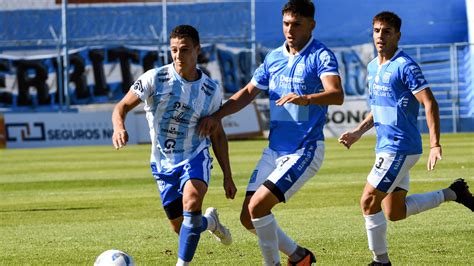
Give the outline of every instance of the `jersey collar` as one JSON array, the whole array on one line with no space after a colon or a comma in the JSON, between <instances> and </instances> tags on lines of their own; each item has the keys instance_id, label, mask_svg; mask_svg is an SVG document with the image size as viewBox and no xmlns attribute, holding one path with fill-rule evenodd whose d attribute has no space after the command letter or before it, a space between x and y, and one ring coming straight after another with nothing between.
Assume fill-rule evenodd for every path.
<instances>
[{"instance_id":1,"label":"jersey collar","mask_svg":"<svg viewBox=\"0 0 474 266\"><path fill-rule=\"evenodd\" d=\"M378 56L376 59L377 59L377 64L380 65L384 65L389 63L392 62L393 59L397 57L397 56L402 50L403 49L399 48L397 50L391 58L384 63L383 64L379 64Z\"/></svg>"}]
</instances>

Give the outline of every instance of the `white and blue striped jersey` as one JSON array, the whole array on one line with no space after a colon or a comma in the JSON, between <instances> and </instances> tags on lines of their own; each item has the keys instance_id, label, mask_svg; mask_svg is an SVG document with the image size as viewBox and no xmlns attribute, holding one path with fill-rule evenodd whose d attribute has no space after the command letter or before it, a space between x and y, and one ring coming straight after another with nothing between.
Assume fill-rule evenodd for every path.
<instances>
[{"instance_id":1,"label":"white and blue striped jersey","mask_svg":"<svg viewBox=\"0 0 474 266\"><path fill-rule=\"evenodd\" d=\"M183 79L176 71L172 63L161 67L150 70L140 76L130 89L145 103L144 109L150 130L150 135L152 144L151 161L156 163L159 172L164 172L175 167L185 164L205 148L210 146L210 138L201 136L197 133L197 126L200 118L209 115L218 110L222 102L222 92L217 84L199 69L201 77L198 81L189 82Z\"/></svg>"},{"instance_id":2,"label":"white and blue striped jersey","mask_svg":"<svg viewBox=\"0 0 474 266\"><path fill-rule=\"evenodd\" d=\"M290 93L295 93L299 95L319 93L324 90L320 77L327 75L338 75L338 65L335 54L320 42L311 38L303 49L295 55L289 54L285 44L269 53L263 62L255 72L251 83L261 90L268 90L270 103L270 124L269 147L280 154L289 154L308 145L315 144L319 140L324 140L323 129L326 121L327 105L313 105L303 106L292 104L286 104L282 106L276 106L275 101L280 98Z\"/></svg>"},{"instance_id":3,"label":"white and blue striped jersey","mask_svg":"<svg viewBox=\"0 0 474 266\"><path fill-rule=\"evenodd\" d=\"M421 135L417 127L417 119L419 111L419 103L414 95L429 86L423 75L419 66L403 51L400 48L389 61L379 65L377 57L368 64L368 73L369 99L377 136L376 152L394 152L409 155L422 153Z\"/></svg>"}]
</instances>

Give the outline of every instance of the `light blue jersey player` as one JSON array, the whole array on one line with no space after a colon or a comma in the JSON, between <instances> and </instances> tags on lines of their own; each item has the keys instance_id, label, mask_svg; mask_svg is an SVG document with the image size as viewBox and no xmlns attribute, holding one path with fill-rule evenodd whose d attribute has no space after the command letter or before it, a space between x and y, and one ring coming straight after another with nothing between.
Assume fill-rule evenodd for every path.
<instances>
[{"instance_id":1,"label":"light blue jersey player","mask_svg":"<svg viewBox=\"0 0 474 266\"><path fill-rule=\"evenodd\" d=\"M422 151L422 145L420 133L417 127L417 121L420 103L424 105L430 137L430 154L428 158L427 169L431 172L441 157L438 105L420 68L407 54L398 48L400 36L401 19L395 14L391 12L381 12L373 18L373 40L378 56L368 64L368 84L371 113L352 131L343 133L338 140L349 149L366 131L375 126L377 136L376 157L373 167L367 178L367 182L360 201L365 220L369 248L372 252L373 258L369 265L391 265L388 253L386 236L387 226L385 214L390 221L402 220L410 216L439 206L442 202L454 200L474 211L474 199L465 181L459 178L447 188L422 194L407 195L409 188L409 171L420 158Z\"/></svg>"},{"instance_id":2,"label":"light blue jersey player","mask_svg":"<svg viewBox=\"0 0 474 266\"><path fill-rule=\"evenodd\" d=\"M232 240L229 230L220 224L216 209L211 207L202 215L201 208L210 178L212 160L209 150L211 144L224 176L224 187L227 198L234 198L236 190L232 177L229 161L227 140L221 124L218 125L218 129L210 137L203 137L197 134L197 124L201 117L209 115L216 111L222 103L222 93L217 84L196 67L200 46L198 33L191 25L181 25L172 30L170 37L170 47L173 63L159 68L150 70L139 77L122 100L115 106L112 118L114 127L113 144L117 149L123 147L129 139L124 124L126 114L143 101L149 127L152 146L150 161L153 175L158 185L163 206L173 229L179 235L178 260L176 265L188 265L194 256L202 231L208 230L222 243L228 245Z\"/></svg>"},{"instance_id":3,"label":"light blue jersey player","mask_svg":"<svg viewBox=\"0 0 474 266\"><path fill-rule=\"evenodd\" d=\"M334 54L320 42L312 38L312 32L315 26L314 13L314 5L311 1L291 0L282 8L283 22L283 31L286 41L283 46L276 49L267 55L262 65L256 70L252 79L246 86L234 95L215 113L200 123L200 134L209 134L224 116L234 113L250 103L262 91L268 91L270 104L270 125L269 146L264 151L250 179L241 213L241 223L250 231L257 234L262 255L266 265L280 265L279 250L288 256L288 265L309 265L316 261L314 253L298 245L280 229L271 211L276 204L289 200L321 167L324 155L324 144L323 127L326 121L327 105L343 103L343 92L338 72L338 65Z\"/></svg>"}]
</instances>

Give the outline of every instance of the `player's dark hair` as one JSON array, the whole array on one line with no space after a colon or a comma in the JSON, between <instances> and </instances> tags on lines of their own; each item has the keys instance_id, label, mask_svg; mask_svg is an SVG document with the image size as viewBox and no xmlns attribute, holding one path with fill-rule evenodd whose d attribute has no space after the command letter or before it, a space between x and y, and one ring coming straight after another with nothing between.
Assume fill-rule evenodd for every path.
<instances>
[{"instance_id":1,"label":"player's dark hair","mask_svg":"<svg viewBox=\"0 0 474 266\"><path fill-rule=\"evenodd\" d=\"M197 30L193 27L189 25L180 25L176 27L175 27L170 34L170 35L169 39L178 38L183 38L187 37L191 38L195 46L200 44L199 34Z\"/></svg>"},{"instance_id":2,"label":"player's dark hair","mask_svg":"<svg viewBox=\"0 0 474 266\"><path fill-rule=\"evenodd\" d=\"M378 21L379 22L384 22L395 28L396 32L400 32L402 21L399 16L392 12L388 11L384 11L379 13L373 18L373 24Z\"/></svg>"},{"instance_id":3,"label":"player's dark hair","mask_svg":"<svg viewBox=\"0 0 474 266\"><path fill-rule=\"evenodd\" d=\"M284 15L288 13L296 15L300 15L304 17L309 17L314 19L315 11L315 7L311 0L289 0L284 6L282 9L282 15Z\"/></svg>"}]
</instances>

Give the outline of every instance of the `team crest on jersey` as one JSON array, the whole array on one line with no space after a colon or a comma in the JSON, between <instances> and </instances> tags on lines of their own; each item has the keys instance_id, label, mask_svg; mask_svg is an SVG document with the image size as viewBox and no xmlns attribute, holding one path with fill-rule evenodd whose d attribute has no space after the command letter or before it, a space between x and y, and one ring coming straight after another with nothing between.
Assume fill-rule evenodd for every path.
<instances>
[{"instance_id":1,"label":"team crest on jersey","mask_svg":"<svg viewBox=\"0 0 474 266\"><path fill-rule=\"evenodd\" d=\"M391 72L385 72L382 79L382 82L387 83L389 83L391 74L393 73Z\"/></svg>"},{"instance_id":2,"label":"team crest on jersey","mask_svg":"<svg viewBox=\"0 0 474 266\"><path fill-rule=\"evenodd\" d=\"M319 56L319 59L323 67L327 67L328 66L331 59L331 58L328 52L327 51L323 51Z\"/></svg>"},{"instance_id":3,"label":"team crest on jersey","mask_svg":"<svg viewBox=\"0 0 474 266\"><path fill-rule=\"evenodd\" d=\"M304 63L301 63L297 64L295 71L295 75L298 76L302 76L304 72L305 66L305 64Z\"/></svg>"}]
</instances>

